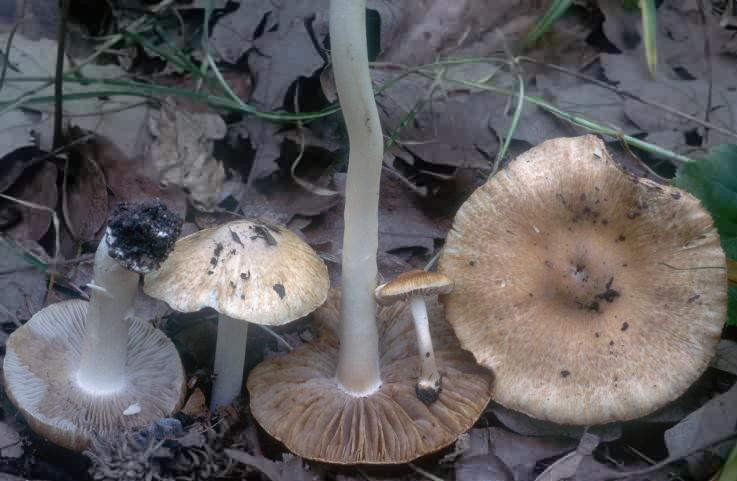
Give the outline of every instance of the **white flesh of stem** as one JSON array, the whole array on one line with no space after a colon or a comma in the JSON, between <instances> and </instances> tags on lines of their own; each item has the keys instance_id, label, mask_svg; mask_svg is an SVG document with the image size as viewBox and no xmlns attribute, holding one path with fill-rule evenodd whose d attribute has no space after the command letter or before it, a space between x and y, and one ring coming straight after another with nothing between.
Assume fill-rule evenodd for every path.
<instances>
[{"instance_id":1,"label":"white flesh of stem","mask_svg":"<svg viewBox=\"0 0 737 481\"><path fill-rule=\"evenodd\" d=\"M215 379L213 385L210 407L213 411L219 407L231 403L241 392L244 369L248 328L248 323L220 313L218 321L217 337L214 366Z\"/></svg>"},{"instance_id":2,"label":"white flesh of stem","mask_svg":"<svg viewBox=\"0 0 737 481\"><path fill-rule=\"evenodd\" d=\"M126 369L127 347L130 322L129 314L133 307L139 279L139 274L129 271L108 255L107 233L100 242L95 257L92 283L97 287L91 290L91 297L88 309L80 365L77 375L77 381L82 388L95 394L106 394L122 389L126 381Z\"/></svg>"},{"instance_id":3,"label":"white flesh of stem","mask_svg":"<svg viewBox=\"0 0 737 481\"><path fill-rule=\"evenodd\" d=\"M349 138L349 157L344 218L345 226L343 243L340 348L337 370L337 379L346 391L358 396L371 394L380 387L378 340L374 294L377 279L378 209L380 177L383 155L383 139L369 73L365 21L365 0L331 0L329 18L333 68L336 86Z\"/></svg>"},{"instance_id":4,"label":"white flesh of stem","mask_svg":"<svg viewBox=\"0 0 737 481\"><path fill-rule=\"evenodd\" d=\"M440 375L437 369L429 326L429 323L425 300L421 294L413 294L410 299L410 305L415 327L418 345L418 350L421 360L421 374L418 383L421 387L437 389L436 382L440 380Z\"/></svg>"}]
</instances>

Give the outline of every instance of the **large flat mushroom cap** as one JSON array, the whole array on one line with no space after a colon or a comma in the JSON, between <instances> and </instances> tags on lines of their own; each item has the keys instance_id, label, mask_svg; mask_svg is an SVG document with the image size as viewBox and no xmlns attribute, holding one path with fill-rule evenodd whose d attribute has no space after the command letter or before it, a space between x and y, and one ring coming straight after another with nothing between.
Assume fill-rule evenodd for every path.
<instances>
[{"instance_id":1,"label":"large flat mushroom cap","mask_svg":"<svg viewBox=\"0 0 737 481\"><path fill-rule=\"evenodd\" d=\"M501 404L534 417L560 423L585 425L637 418L658 409L684 392L703 373L714 353L726 317L727 295L725 257L710 215L693 196L681 190L635 177L616 165L597 136L549 140L518 157L474 193L458 211L439 263L439 270L455 280L456 290L440 299L462 346L495 373L494 398Z\"/></svg>"},{"instance_id":2,"label":"large flat mushroom cap","mask_svg":"<svg viewBox=\"0 0 737 481\"><path fill-rule=\"evenodd\" d=\"M461 349L451 329L443 319L441 309L435 300L428 302L428 310L438 366L445 381L437 402L427 406L416 397L415 386L420 368L412 319L407 303L400 302L390 307L378 307L378 320L382 386L376 393L362 397L352 396L340 388L335 377L339 343L336 331L338 320L339 293L332 291L329 299L316 313L321 335L317 341L301 346L285 356L265 361L251 371L247 383L252 413L263 428L299 456L335 464L391 464L407 462L451 444L477 420L490 400L491 374L476 364L470 354Z\"/></svg>"},{"instance_id":3,"label":"large flat mushroom cap","mask_svg":"<svg viewBox=\"0 0 737 481\"><path fill-rule=\"evenodd\" d=\"M329 279L326 266L312 248L287 228L256 220L241 220L197 232L177 241L175 248L159 270L146 276L144 290L148 295L165 301L174 309L181 312L191 312L210 307L230 317L264 325L282 325L308 314L325 301L329 287Z\"/></svg>"},{"instance_id":4,"label":"large flat mushroom cap","mask_svg":"<svg viewBox=\"0 0 737 481\"><path fill-rule=\"evenodd\" d=\"M114 394L94 394L80 388L76 378L81 356L88 304L87 301L73 300L53 304L39 311L25 324L12 333L7 342L3 367L6 393L34 431L56 444L79 452L88 446L93 434L106 438L128 430L145 427L155 420L169 416L181 406L184 394L184 371L178 354L172 342L160 331L145 322L133 321L129 330L127 364L127 382L124 389Z\"/></svg>"}]
</instances>

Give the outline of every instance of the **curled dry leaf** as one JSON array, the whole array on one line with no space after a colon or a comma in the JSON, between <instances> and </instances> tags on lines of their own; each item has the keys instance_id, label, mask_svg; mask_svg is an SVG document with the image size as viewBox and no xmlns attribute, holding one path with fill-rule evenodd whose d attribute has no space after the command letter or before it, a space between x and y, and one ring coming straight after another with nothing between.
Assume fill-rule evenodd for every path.
<instances>
[{"instance_id":1,"label":"curled dry leaf","mask_svg":"<svg viewBox=\"0 0 737 481\"><path fill-rule=\"evenodd\" d=\"M47 288L47 279L45 273L35 269L28 270L29 263L22 258L26 249L39 253L43 252L42 248L34 242L17 243L0 240L0 282L1 287L0 291L0 322L17 322L28 319L34 313L41 308Z\"/></svg>"},{"instance_id":2,"label":"curled dry leaf","mask_svg":"<svg viewBox=\"0 0 737 481\"><path fill-rule=\"evenodd\" d=\"M65 221L73 237L79 242L86 242L94 239L96 234L103 226L107 217L108 204L107 187L105 177L95 157L95 152L86 141L82 140L86 134L79 128L71 128L68 133L68 140L77 142L69 150L64 173L62 207Z\"/></svg>"},{"instance_id":3,"label":"curled dry leaf","mask_svg":"<svg viewBox=\"0 0 737 481\"><path fill-rule=\"evenodd\" d=\"M5 225L0 226L4 235L17 240L34 241L40 240L48 230L51 224L51 214L46 210L25 206L3 198L0 202L0 217ZM10 196L27 202L54 209L58 201L57 180L58 173L56 168L51 162L45 162L30 168L19 178L15 185L5 193Z\"/></svg>"},{"instance_id":4,"label":"curled dry leaf","mask_svg":"<svg viewBox=\"0 0 737 481\"><path fill-rule=\"evenodd\" d=\"M262 456L255 456L240 450L226 448L225 453L234 460L257 469L272 481L312 481L319 479L316 475L309 473L303 464L301 458L296 457L288 454L284 454L284 462L278 462L272 461Z\"/></svg>"},{"instance_id":5,"label":"curled dry leaf","mask_svg":"<svg viewBox=\"0 0 737 481\"><path fill-rule=\"evenodd\" d=\"M583 460L591 455L598 445L600 441L599 437L593 434L585 433L582 437L576 450L559 459L551 465L537 477L535 481L561 481L571 478L575 476Z\"/></svg>"},{"instance_id":6,"label":"curled dry leaf","mask_svg":"<svg viewBox=\"0 0 737 481\"><path fill-rule=\"evenodd\" d=\"M166 101L160 110L151 112L149 119L149 130L155 138L149 150L149 156L158 173L160 182L165 186L174 185L183 188L197 207L209 211L224 197L221 191L225 176L224 166L213 156L214 141L225 137L226 125L222 118L215 113L190 113L174 108L172 102Z\"/></svg>"}]
</instances>

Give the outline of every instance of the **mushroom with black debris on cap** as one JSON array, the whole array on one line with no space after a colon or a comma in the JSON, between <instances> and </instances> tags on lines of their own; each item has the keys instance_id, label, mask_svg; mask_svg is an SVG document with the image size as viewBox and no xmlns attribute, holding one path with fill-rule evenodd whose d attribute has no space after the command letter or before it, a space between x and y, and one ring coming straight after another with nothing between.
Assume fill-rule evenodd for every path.
<instances>
[{"instance_id":1,"label":"mushroom with black debris on cap","mask_svg":"<svg viewBox=\"0 0 737 481\"><path fill-rule=\"evenodd\" d=\"M181 228L181 220L159 201L140 204L119 204L111 213L106 232L99 244L95 258L90 302L74 300L53 304L41 310L9 337L4 362L5 388L8 396L37 433L66 448L79 451L87 446L93 433L106 437L124 430L145 426L156 419L169 415L180 406L184 393L184 373L179 356L171 341L150 324L130 318L140 275L156 268L172 248Z\"/></svg>"},{"instance_id":2,"label":"mushroom with black debris on cap","mask_svg":"<svg viewBox=\"0 0 737 481\"><path fill-rule=\"evenodd\" d=\"M462 345L495 374L494 397L498 403L537 418L565 424L589 425L628 420L649 414L679 396L704 372L715 352L727 312L727 279L724 254L712 218L695 197L677 188L634 176L614 162L600 138L589 136L548 140L521 155L474 192L457 213L437 268L455 280L455 291L439 298Z\"/></svg>"},{"instance_id":3,"label":"mushroom with black debris on cap","mask_svg":"<svg viewBox=\"0 0 737 481\"><path fill-rule=\"evenodd\" d=\"M259 220L239 220L197 232L179 240L171 254L158 270L146 276L144 290L148 295L164 301L179 312L193 312L209 306L219 312L214 371L216 375L210 404L213 409L231 402L241 391L246 349L248 322L266 326L282 325L307 315L325 301L329 287L329 278L326 266L312 248L287 228Z\"/></svg>"},{"instance_id":4,"label":"mushroom with black debris on cap","mask_svg":"<svg viewBox=\"0 0 737 481\"><path fill-rule=\"evenodd\" d=\"M429 325L427 309L424 296L430 296L450 293L453 289L453 283L451 279L440 273L421 270L413 270L399 275L392 280L377 287L375 291L375 297L378 303L384 305L389 305L400 300L409 301L416 334L421 361L421 373L417 383L416 390L418 398L428 405L436 401L442 388L442 378L437 368Z\"/></svg>"}]
</instances>

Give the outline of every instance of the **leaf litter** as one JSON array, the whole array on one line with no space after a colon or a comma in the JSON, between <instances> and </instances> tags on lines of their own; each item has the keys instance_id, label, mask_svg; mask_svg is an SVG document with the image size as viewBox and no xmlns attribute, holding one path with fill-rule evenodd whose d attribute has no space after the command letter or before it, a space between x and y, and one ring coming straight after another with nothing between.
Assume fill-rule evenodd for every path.
<instances>
[{"instance_id":1,"label":"leaf litter","mask_svg":"<svg viewBox=\"0 0 737 481\"><path fill-rule=\"evenodd\" d=\"M734 143L735 76L736 37L719 25L721 14L706 11L707 26L701 25L696 0L664 1L658 10L659 76L649 79L642 50L639 14L623 10L619 1L579 2L521 59L508 56L542 12L540 2L498 2L492 10L477 0L423 0L419 6L388 0L370 1L376 63L372 70L388 150L382 180L379 264L384 277L425 264L441 245L457 207L488 175L514 114L514 102L482 86L516 91L519 78L509 74L508 62L525 83L526 92L570 112L697 158L719 143ZM161 108L128 97L107 96L64 102L65 118L84 140L67 152L50 154L52 102L30 104L0 116L1 191L64 213L62 240L67 261L91 253L108 211L117 201L160 197L190 220L190 232L232 219L256 216L289 225L321 252L337 281L342 239L342 195L320 195L320 190L342 192L345 178L345 137L338 114L296 126L252 116L226 116L192 100L157 98ZM721 441L736 429L734 332L728 327L711 369L685 396L643 420L592 427L560 426L535 420L492 403L479 423L439 460L419 460L416 471L461 481L490 480L707 479L717 468L734 441ZM379 479L387 476L361 470L335 471L291 456L272 446L263 450L248 412L235 410L237 416L210 413L205 404L215 327L201 315L175 315L165 305L140 294L133 317L152 319L175 340L192 380L181 421L165 420L112 446L98 446L90 456L95 470L94 479L119 478L123 464L159 479L265 478L272 479ZM210 50L239 99L265 112L317 111L333 103L326 16L328 2L243 2L213 2L219 12L211 26ZM3 236L16 243L3 242L0 300L3 331L0 340L49 301L82 296L90 275L89 262L53 266L49 253L54 251L48 213L2 202ZM22 76L51 77L57 50L52 40L17 36L10 54L11 67L0 94L5 101L41 83L17 81ZM551 137L577 135L583 130L537 106L525 102L507 157ZM181 88L196 88L199 82L163 57L134 51L125 59L116 57L142 78ZM6 407L0 414L0 455L7 459L6 442L23 459L45 442L24 436ZM732 178L709 161L704 166L684 165L679 174L706 204L716 202L708 187L714 178ZM454 57L491 56L497 61L427 69L382 88L410 68ZM87 65L80 71L88 78L121 79L130 74L116 65ZM186 36L200 29L190 22L174 42L200 61L208 52ZM271 337L256 335L259 349L249 349L249 366L281 348ZM12 475L52 479L51 471L9 463ZM634 455L634 427L654 433L642 457ZM310 334L303 323L280 333L296 343ZM202 10L209 2L176 3L185 23L192 21L185 9ZM83 92L90 87L71 80L64 85L66 94ZM412 472L389 475L391 479L423 479ZM701 48L707 31L712 55L706 58ZM18 258L21 244L35 253L32 257ZM619 148L619 159L626 161L634 153ZM59 472L70 468L61 461L50 460ZM725 248L731 252L731 230L727 229ZM575 74L589 75L605 85L597 84ZM675 466L647 465L680 460ZM49 271L57 277L49 292ZM144 69L158 61L154 75ZM651 102L645 106L629 93ZM617 148L618 137L607 138Z\"/></svg>"}]
</instances>

